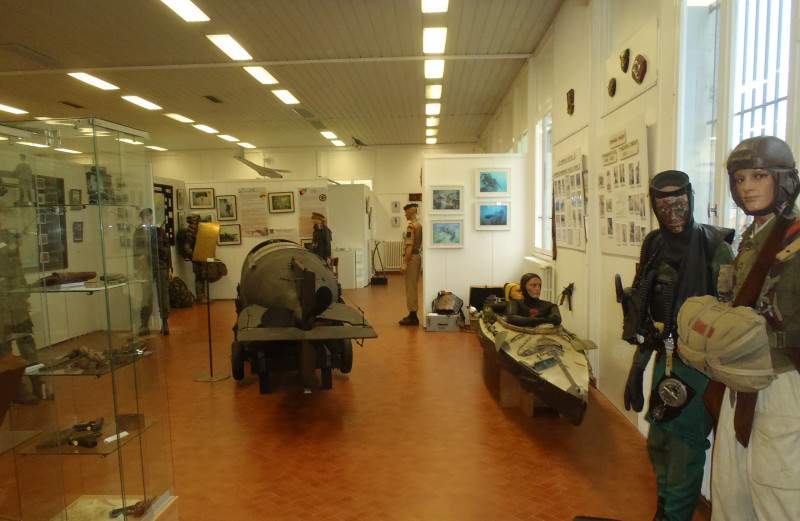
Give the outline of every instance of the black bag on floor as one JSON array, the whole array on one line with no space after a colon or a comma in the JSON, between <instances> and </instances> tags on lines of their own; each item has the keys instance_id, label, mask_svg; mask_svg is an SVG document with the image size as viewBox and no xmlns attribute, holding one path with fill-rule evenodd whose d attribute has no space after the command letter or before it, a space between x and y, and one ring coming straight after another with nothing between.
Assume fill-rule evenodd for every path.
<instances>
[{"instance_id":1,"label":"black bag on floor","mask_svg":"<svg viewBox=\"0 0 800 521\"><path fill-rule=\"evenodd\" d=\"M192 307L195 301L195 297L183 280L178 277L174 277L169 285L169 290L170 308L187 308Z\"/></svg>"}]
</instances>

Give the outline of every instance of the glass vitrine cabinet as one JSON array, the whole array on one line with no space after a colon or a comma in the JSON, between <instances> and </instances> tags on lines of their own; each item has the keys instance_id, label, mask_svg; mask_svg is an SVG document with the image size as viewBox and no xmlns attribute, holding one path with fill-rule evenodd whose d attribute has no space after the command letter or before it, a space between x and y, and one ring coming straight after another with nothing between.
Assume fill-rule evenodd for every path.
<instances>
[{"instance_id":1,"label":"glass vitrine cabinet","mask_svg":"<svg viewBox=\"0 0 800 521\"><path fill-rule=\"evenodd\" d=\"M152 175L145 146L148 134L96 118L0 123L0 357L25 363L24 374L2 371L4 395L0 412L6 410L0 429L0 519L28 521L118 519L178 519L174 494L165 380L160 362L161 336L148 334L159 329L157 311L149 318L141 315L145 296L152 295L154 241L136 241L142 225L140 210L153 207Z\"/></svg>"}]
</instances>

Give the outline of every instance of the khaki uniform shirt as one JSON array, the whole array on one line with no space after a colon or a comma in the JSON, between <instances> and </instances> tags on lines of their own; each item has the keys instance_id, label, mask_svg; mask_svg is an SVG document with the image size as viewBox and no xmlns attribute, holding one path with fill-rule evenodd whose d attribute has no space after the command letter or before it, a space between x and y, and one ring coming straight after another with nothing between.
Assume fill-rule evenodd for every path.
<instances>
[{"instance_id":1,"label":"khaki uniform shirt","mask_svg":"<svg viewBox=\"0 0 800 521\"><path fill-rule=\"evenodd\" d=\"M422 245L422 225L418 219L413 219L415 220L409 221L404 236L404 245L412 245L412 252L418 253L421 251Z\"/></svg>"}]
</instances>

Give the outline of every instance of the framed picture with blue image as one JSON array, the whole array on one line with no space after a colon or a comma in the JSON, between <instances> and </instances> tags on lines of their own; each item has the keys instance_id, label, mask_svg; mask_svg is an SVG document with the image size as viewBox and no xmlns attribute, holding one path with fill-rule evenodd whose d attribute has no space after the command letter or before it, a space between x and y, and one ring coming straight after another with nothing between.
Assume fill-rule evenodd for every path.
<instances>
[{"instance_id":1,"label":"framed picture with blue image","mask_svg":"<svg viewBox=\"0 0 800 521\"><path fill-rule=\"evenodd\" d=\"M475 197L505 197L510 196L510 168L477 168L475 178L476 183L475 188Z\"/></svg>"},{"instance_id":2,"label":"framed picture with blue image","mask_svg":"<svg viewBox=\"0 0 800 521\"><path fill-rule=\"evenodd\" d=\"M430 232L431 241L430 248L460 248L464 247L463 222L462 218L456 220L446 220L430 221L431 225L431 234Z\"/></svg>"},{"instance_id":3,"label":"framed picture with blue image","mask_svg":"<svg viewBox=\"0 0 800 521\"><path fill-rule=\"evenodd\" d=\"M510 201L482 201L476 202L476 230L491 230L495 231L504 230L510 230Z\"/></svg>"}]
</instances>

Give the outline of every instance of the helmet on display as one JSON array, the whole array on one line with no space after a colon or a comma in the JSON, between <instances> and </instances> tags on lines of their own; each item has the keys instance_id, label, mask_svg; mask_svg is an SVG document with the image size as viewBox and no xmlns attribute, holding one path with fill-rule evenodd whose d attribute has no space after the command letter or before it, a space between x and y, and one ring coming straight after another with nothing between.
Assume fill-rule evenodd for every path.
<instances>
[{"instance_id":1,"label":"helmet on display","mask_svg":"<svg viewBox=\"0 0 800 521\"><path fill-rule=\"evenodd\" d=\"M793 155L787 143L777 137L769 136L759 136L746 139L736 146L729 156L727 162L730 191L736 205L748 215L766 215L774 212L790 200L800 182ZM763 209L751 212L746 210L745 206L736 188L734 175L738 170L753 169L764 170L773 176L775 190L772 203Z\"/></svg>"}]
</instances>

